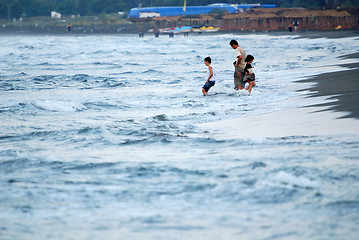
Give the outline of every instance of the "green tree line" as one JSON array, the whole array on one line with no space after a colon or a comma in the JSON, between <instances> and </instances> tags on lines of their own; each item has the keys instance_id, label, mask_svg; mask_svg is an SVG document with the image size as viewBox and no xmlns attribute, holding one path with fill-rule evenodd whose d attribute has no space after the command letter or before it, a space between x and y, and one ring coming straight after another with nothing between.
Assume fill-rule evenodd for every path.
<instances>
[{"instance_id":1,"label":"green tree line","mask_svg":"<svg viewBox=\"0 0 359 240\"><path fill-rule=\"evenodd\" d=\"M167 6L182 6L184 1L185 0L0 0L0 19L7 19L18 18L24 16L30 17L43 16L49 16L51 11L56 11L64 15L76 15L87 16L121 12L126 12L135 7L139 6L140 3L142 7ZM276 4L280 7L292 7L319 8L330 5L353 6L359 6L359 0L226 0L187 0L187 6L195 6L206 5L214 3L251 3Z\"/></svg>"}]
</instances>

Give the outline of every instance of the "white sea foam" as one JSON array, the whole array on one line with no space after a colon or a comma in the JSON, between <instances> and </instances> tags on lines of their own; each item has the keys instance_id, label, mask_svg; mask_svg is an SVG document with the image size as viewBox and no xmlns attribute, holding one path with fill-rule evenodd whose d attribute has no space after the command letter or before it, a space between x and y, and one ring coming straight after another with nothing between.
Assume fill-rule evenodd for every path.
<instances>
[{"instance_id":1,"label":"white sea foam","mask_svg":"<svg viewBox=\"0 0 359 240\"><path fill-rule=\"evenodd\" d=\"M316 188L320 187L320 184L316 181L303 176L295 176L289 173L284 171L280 171L280 172L273 174L271 174L264 179L264 181L260 182L259 185L277 186L284 187L293 188L297 187L302 188Z\"/></svg>"},{"instance_id":2,"label":"white sea foam","mask_svg":"<svg viewBox=\"0 0 359 240\"><path fill-rule=\"evenodd\" d=\"M63 112L73 112L82 110L86 108L82 103L78 103L69 101L41 100L33 100L32 103L34 106L42 110L48 111Z\"/></svg>"}]
</instances>

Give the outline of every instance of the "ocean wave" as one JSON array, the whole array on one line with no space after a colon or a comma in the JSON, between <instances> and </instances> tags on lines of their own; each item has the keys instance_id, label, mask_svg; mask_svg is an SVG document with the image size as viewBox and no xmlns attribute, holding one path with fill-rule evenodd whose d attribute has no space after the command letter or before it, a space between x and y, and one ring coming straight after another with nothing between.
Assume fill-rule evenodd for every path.
<instances>
[{"instance_id":1,"label":"ocean wave","mask_svg":"<svg viewBox=\"0 0 359 240\"><path fill-rule=\"evenodd\" d=\"M353 200L348 200L346 201L336 201L328 203L324 206L331 208L335 209L335 208L344 213L344 212L348 213L348 211L352 213L354 212L358 213L359 211L359 201Z\"/></svg>"},{"instance_id":2,"label":"ocean wave","mask_svg":"<svg viewBox=\"0 0 359 240\"><path fill-rule=\"evenodd\" d=\"M165 114L160 114L158 115L157 115L151 118L154 120L157 121L169 121L169 117Z\"/></svg>"},{"instance_id":3,"label":"ocean wave","mask_svg":"<svg viewBox=\"0 0 359 240\"><path fill-rule=\"evenodd\" d=\"M138 66L142 65L138 63L128 62L126 63L125 64L125 65L130 66Z\"/></svg>"},{"instance_id":4,"label":"ocean wave","mask_svg":"<svg viewBox=\"0 0 359 240\"><path fill-rule=\"evenodd\" d=\"M1 81L0 84L0 90L7 91L17 91L26 90L26 87L24 86L14 85L16 84L12 83L16 81Z\"/></svg>"},{"instance_id":5,"label":"ocean wave","mask_svg":"<svg viewBox=\"0 0 359 240\"><path fill-rule=\"evenodd\" d=\"M0 108L0 112L4 113L8 112L13 113L21 113L25 110L28 110L28 107L33 105L25 102L20 102L13 105L4 106ZM11 104L13 104L12 102Z\"/></svg>"},{"instance_id":6,"label":"ocean wave","mask_svg":"<svg viewBox=\"0 0 359 240\"><path fill-rule=\"evenodd\" d=\"M62 112L72 112L81 111L87 108L81 103L68 101L50 100L34 100L30 102L32 105L41 110L47 111Z\"/></svg>"},{"instance_id":7,"label":"ocean wave","mask_svg":"<svg viewBox=\"0 0 359 240\"><path fill-rule=\"evenodd\" d=\"M112 66L116 66L116 68L121 68L121 66L115 63L104 62L100 62L99 61L91 63L94 65L101 65Z\"/></svg>"},{"instance_id":8,"label":"ocean wave","mask_svg":"<svg viewBox=\"0 0 359 240\"><path fill-rule=\"evenodd\" d=\"M15 158L19 155L18 154L16 151L9 149L1 149L0 152L0 164L7 161L12 161L10 160L17 159ZM0 134L0 139L2 140L8 137L11 137L9 136L1 136Z\"/></svg>"},{"instance_id":9,"label":"ocean wave","mask_svg":"<svg viewBox=\"0 0 359 240\"><path fill-rule=\"evenodd\" d=\"M163 72L158 70L150 69L148 70L146 70L141 73L144 74L151 74L149 73L163 74Z\"/></svg>"},{"instance_id":10,"label":"ocean wave","mask_svg":"<svg viewBox=\"0 0 359 240\"><path fill-rule=\"evenodd\" d=\"M104 102L99 101L95 102L86 102L82 104L88 108L91 108L100 110L113 109L123 110L124 109L131 109L131 107L130 106L125 104L126 103L118 103Z\"/></svg>"},{"instance_id":11,"label":"ocean wave","mask_svg":"<svg viewBox=\"0 0 359 240\"><path fill-rule=\"evenodd\" d=\"M197 108L201 108L205 106L205 103L196 101L194 100L189 100L187 101L182 104L184 108L185 107Z\"/></svg>"},{"instance_id":12,"label":"ocean wave","mask_svg":"<svg viewBox=\"0 0 359 240\"><path fill-rule=\"evenodd\" d=\"M68 79L71 81L78 81L87 82L90 77L90 75L86 74L77 74L72 76Z\"/></svg>"},{"instance_id":13,"label":"ocean wave","mask_svg":"<svg viewBox=\"0 0 359 240\"><path fill-rule=\"evenodd\" d=\"M67 172L78 171L80 172L85 171L96 171L100 169L103 169L108 170L113 168L119 164L117 163L84 163L78 162L80 163L70 163L65 165L60 168Z\"/></svg>"},{"instance_id":14,"label":"ocean wave","mask_svg":"<svg viewBox=\"0 0 359 240\"><path fill-rule=\"evenodd\" d=\"M28 50L28 49L32 50L36 48L35 47L31 45L22 45L24 46L19 46L18 49L24 49Z\"/></svg>"},{"instance_id":15,"label":"ocean wave","mask_svg":"<svg viewBox=\"0 0 359 240\"><path fill-rule=\"evenodd\" d=\"M134 73L133 71L128 71L124 72L116 73L116 75L130 75Z\"/></svg>"},{"instance_id":16,"label":"ocean wave","mask_svg":"<svg viewBox=\"0 0 359 240\"><path fill-rule=\"evenodd\" d=\"M273 187L287 188L292 189L298 188L309 189L316 189L320 187L320 184L316 181L311 179L304 176L296 176L284 171L279 171L279 172L272 174L268 175L268 177L259 183Z\"/></svg>"},{"instance_id":17,"label":"ocean wave","mask_svg":"<svg viewBox=\"0 0 359 240\"><path fill-rule=\"evenodd\" d=\"M55 83L50 81L54 80L60 76L54 75L39 75L41 76L37 76L33 78L32 77L32 81L36 84L43 83L41 82L50 83Z\"/></svg>"}]
</instances>

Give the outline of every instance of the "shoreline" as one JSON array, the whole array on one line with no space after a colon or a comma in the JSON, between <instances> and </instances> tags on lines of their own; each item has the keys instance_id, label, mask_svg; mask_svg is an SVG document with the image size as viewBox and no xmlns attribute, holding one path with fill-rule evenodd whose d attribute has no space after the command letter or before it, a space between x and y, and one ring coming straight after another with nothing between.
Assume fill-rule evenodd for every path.
<instances>
[{"instance_id":1,"label":"shoreline","mask_svg":"<svg viewBox=\"0 0 359 240\"><path fill-rule=\"evenodd\" d=\"M313 77L314 78L298 81L301 82L315 82L315 85L309 88L303 89L311 91L308 97L316 97L320 96L327 97L329 100L338 99L338 101L320 104L315 104L310 106L327 107L327 110L333 110L337 112L343 112L346 114L341 118L352 118L359 119L359 62L350 64L340 65L340 66L349 68L348 70L344 70L337 72L324 73ZM359 59L359 52L357 53L340 57L341 58L350 58Z\"/></svg>"},{"instance_id":2,"label":"shoreline","mask_svg":"<svg viewBox=\"0 0 359 240\"><path fill-rule=\"evenodd\" d=\"M82 26L74 26L71 32L67 32L66 27L43 27L25 26L0 28L0 35L71 35L102 35L100 34L109 35L121 35L132 34L137 35L140 31L132 24L123 24L119 25L104 25ZM352 28L350 29L311 30L308 29L304 30L300 30L297 32L289 32L285 29L279 30L258 30L254 31L226 30L210 33L201 33L207 35L234 34L255 34L277 36L292 36L300 38L309 38L313 39L318 38L333 38L352 37L359 36L359 28ZM190 32L189 36L200 36L201 34ZM145 35L154 36L155 33L145 32ZM159 35L168 37L168 34L161 34ZM182 36L182 34L178 34L178 36Z\"/></svg>"},{"instance_id":3,"label":"shoreline","mask_svg":"<svg viewBox=\"0 0 359 240\"><path fill-rule=\"evenodd\" d=\"M297 136L340 135L359 135L359 52L347 55L339 56L338 59L356 59L352 63L339 65L348 69L335 72L324 73L308 78L310 79L295 81L298 83L314 83L308 88L300 89L296 91L310 91L310 93L284 101L301 102L301 106L293 106L286 109L259 115L200 124L199 127L207 130L211 129L216 137L223 138L240 139L273 138L281 138ZM253 128L243 128L242 122L250 122Z\"/></svg>"}]
</instances>

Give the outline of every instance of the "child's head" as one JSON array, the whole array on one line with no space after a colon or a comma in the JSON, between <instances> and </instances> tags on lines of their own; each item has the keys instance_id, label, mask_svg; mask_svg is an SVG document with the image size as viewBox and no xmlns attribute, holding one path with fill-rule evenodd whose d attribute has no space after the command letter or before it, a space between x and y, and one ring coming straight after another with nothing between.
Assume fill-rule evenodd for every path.
<instances>
[{"instance_id":1,"label":"child's head","mask_svg":"<svg viewBox=\"0 0 359 240\"><path fill-rule=\"evenodd\" d=\"M211 58L210 57L206 57L205 59L204 57L204 62L207 66L211 64Z\"/></svg>"},{"instance_id":2,"label":"child's head","mask_svg":"<svg viewBox=\"0 0 359 240\"><path fill-rule=\"evenodd\" d=\"M245 62L249 63L253 62L254 58L252 55L247 55L246 59L245 57Z\"/></svg>"}]
</instances>

